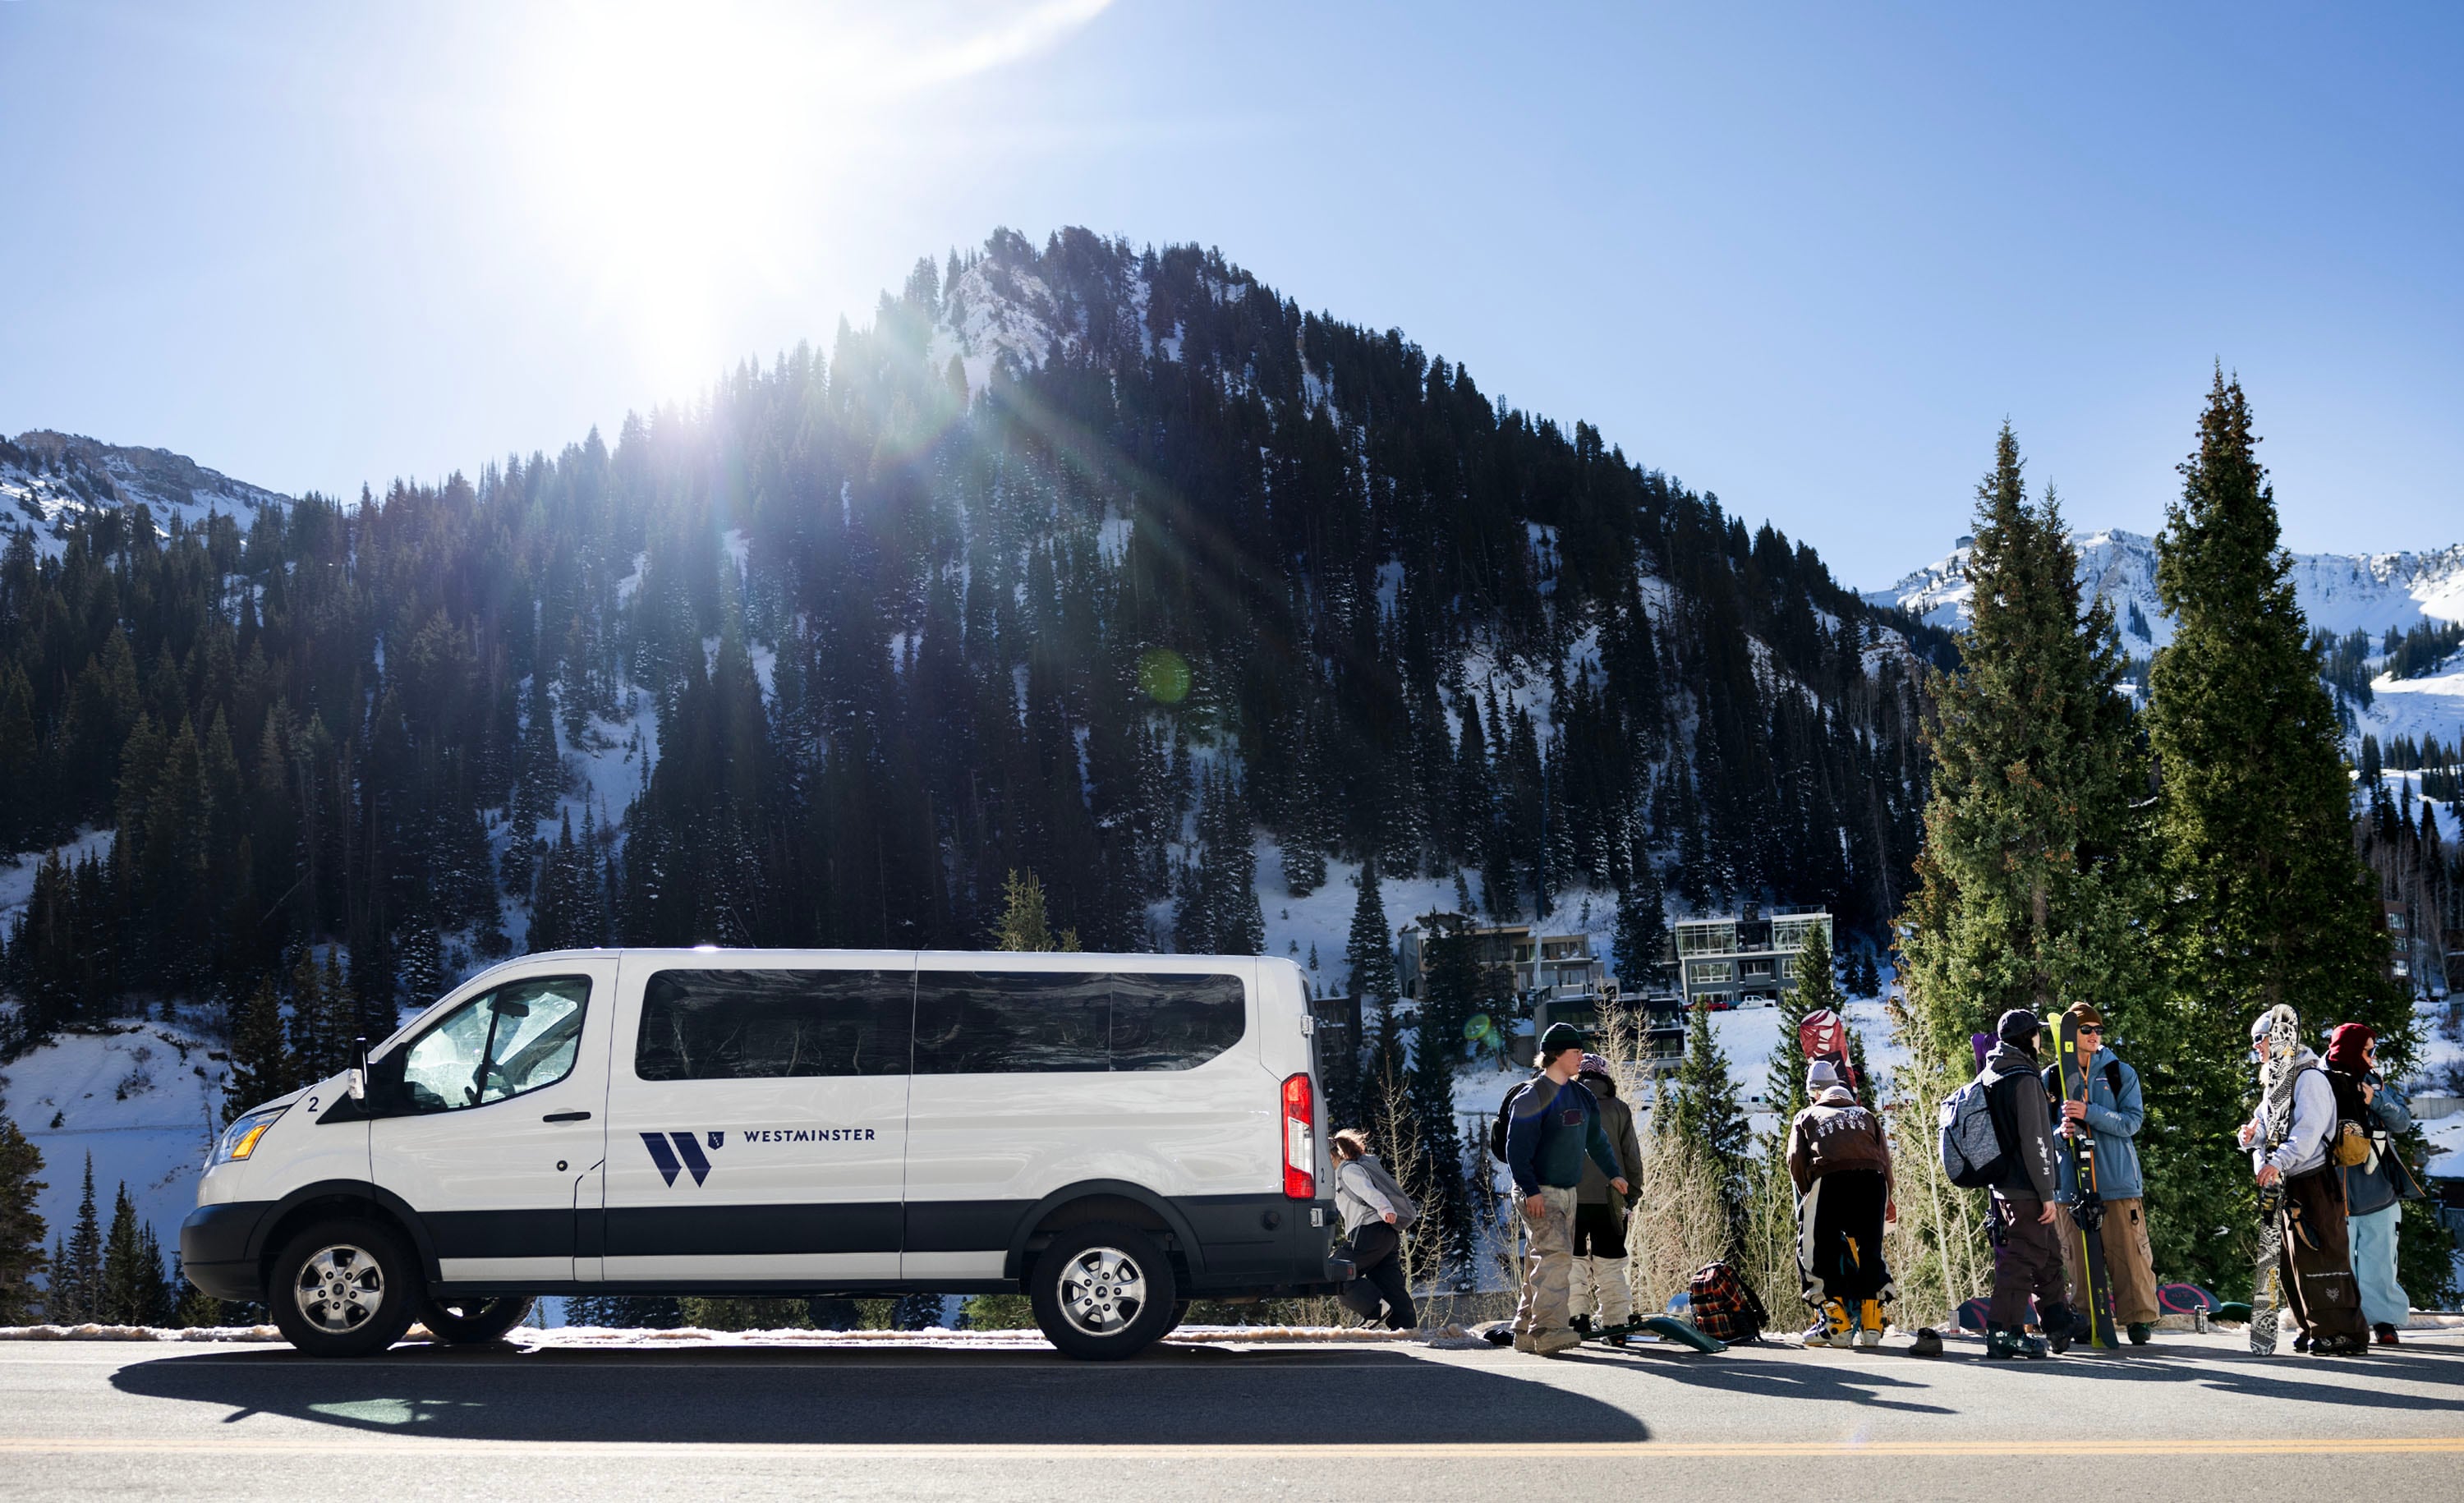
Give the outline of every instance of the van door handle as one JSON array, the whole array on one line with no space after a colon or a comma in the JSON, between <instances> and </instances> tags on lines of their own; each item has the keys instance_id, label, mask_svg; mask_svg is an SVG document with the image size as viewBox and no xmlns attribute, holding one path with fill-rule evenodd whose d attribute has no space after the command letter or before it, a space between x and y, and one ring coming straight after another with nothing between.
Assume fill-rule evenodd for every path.
<instances>
[{"instance_id":1,"label":"van door handle","mask_svg":"<svg viewBox=\"0 0 2464 1503\"><path fill-rule=\"evenodd\" d=\"M541 1119L545 1122L554 1123L585 1120L589 1119L592 1115L588 1110L568 1111L546 1114Z\"/></svg>"}]
</instances>

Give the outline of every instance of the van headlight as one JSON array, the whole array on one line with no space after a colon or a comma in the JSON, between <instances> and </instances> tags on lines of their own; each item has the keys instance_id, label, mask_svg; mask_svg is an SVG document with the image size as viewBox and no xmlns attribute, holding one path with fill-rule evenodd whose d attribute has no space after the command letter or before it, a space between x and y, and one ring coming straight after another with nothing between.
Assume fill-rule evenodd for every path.
<instances>
[{"instance_id":1,"label":"van headlight","mask_svg":"<svg viewBox=\"0 0 2464 1503\"><path fill-rule=\"evenodd\" d=\"M217 1142L210 1167L227 1162L249 1159L266 1132L289 1108L282 1106L250 1113L234 1120L226 1130Z\"/></svg>"}]
</instances>

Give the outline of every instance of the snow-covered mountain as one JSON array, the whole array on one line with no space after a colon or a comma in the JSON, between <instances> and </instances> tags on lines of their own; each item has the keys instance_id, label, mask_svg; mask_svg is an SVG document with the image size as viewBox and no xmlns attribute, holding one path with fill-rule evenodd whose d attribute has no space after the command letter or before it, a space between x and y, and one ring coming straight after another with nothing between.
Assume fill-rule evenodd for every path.
<instances>
[{"instance_id":1,"label":"snow-covered mountain","mask_svg":"<svg viewBox=\"0 0 2464 1503\"><path fill-rule=\"evenodd\" d=\"M2373 640L2432 621L2464 621L2464 543L2431 550L2371 554L2294 554L2292 573L2297 598L2312 627L2342 634L2365 630ZM2082 582L2110 604L2126 652L2143 658L2170 642L2174 625L2157 602L2155 540L2145 535L2112 529L2072 532ZM2370 704L2350 704L2352 737L2374 733L2384 742L2401 735L2454 740L2464 732L2464 654L2437 673L2401 680L2382 673L2372 680ZM1886 589L1862 592L1869 602L1904 608L1931 624L1954 630L1965 624L1973 587L1966 573L1971 549L1965 540L1945 558L1912 572Z\"/></svg>"},{"instance_id":2,"label":"snow-covered mountain","mask_svg":"<svg viewBox=\"0 0 2464 1503\"><path fill-rule=\"evenodd\" d=\"M0 538L14 530L31 530L38 550L55 555L62 547L61 528L68 519L111 508L144 505L157 528L166 531L174 519L195 528L212 512L234 516L243 531L265 504L286 505L290 498L231 477L165 450L108 445L88 437L38 430L21 433L12 441L0 438Z\"/></svg>"},{"instance_id":3,"label":"snow-covered mountain","mask_svg":"<svg viewBox=\"0 0 2464 1503\"><path fill-rule=\"evenodd\" d=\"M2431 551L2353 555L2296 553L2292 576L2299 600L2312 626L2343 634L2360 629L2379 637L2391 629L2402 630L2430 620L2464 621L2464 542ZM2170 642L2173 625L2157 601L2155 539L2138 533L2111 529L2072 532L2082 581L2110 604L2128 651L2142 656ZM1862 592L1869 602L1904 608L1931 624L1953 629L1964 625L1973 587L1966 575L1970 549L1964 539L1947 557L1908 574L1886 589Z\"/></svg>"}]
</instances>

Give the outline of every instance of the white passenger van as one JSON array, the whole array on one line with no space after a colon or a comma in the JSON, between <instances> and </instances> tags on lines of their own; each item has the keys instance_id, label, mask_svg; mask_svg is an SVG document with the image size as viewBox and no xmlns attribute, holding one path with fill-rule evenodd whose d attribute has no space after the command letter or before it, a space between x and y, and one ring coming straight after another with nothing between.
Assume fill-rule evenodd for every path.
<instances>
[{"instance_id":1,"label":"white passenger van","mask_svg":"<svg viewBox=\"0 0 2464 1503\"><path fill-rule=\"evenodd\" d=\"M499 1337L544 1293L849 1294L1024 1293L1051 1342L1076 1358L1126 1358L1170 1331L1191 1300L1331 1293L1349 1266L1330 1260L1334 1219L1310 1013L1300 969L1278 959L1066 954L731 950L562 951L525 957L474 977L370 1052L368 1065L248 1112L219 1140L180 1240L186 1275L210 1295L263 1303L295 1347L327 1357L381 1352L418 1319L448 1342Z\"/></svg>"}]
</instances>

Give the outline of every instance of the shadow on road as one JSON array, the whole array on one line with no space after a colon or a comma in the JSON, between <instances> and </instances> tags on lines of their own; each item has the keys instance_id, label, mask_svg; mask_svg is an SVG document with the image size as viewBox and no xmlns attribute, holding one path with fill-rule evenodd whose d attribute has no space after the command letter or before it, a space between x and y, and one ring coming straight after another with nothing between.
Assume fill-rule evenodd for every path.
<instances>
[{"instance_id":1,"label":"shadow on road","mask_svg":"<svg viewBox=\"0 0 2464 1503\"><path fill-rule=\"evenodd\" d=\"M2143 1348L2127 1354L2079 1355L2039 1361L1988 1362L1980 1352L1929 1359L1906 1358L1903 1352L1837 1358L1837 1365L1753 1359L1754 1347L1746 1345L1711 1362L1664 1361L1653 1373L1688 1385L1771 1397L1844 1402L1921 1413L1956 1413L1954 1409L1878 1396L1884 1390L1925 1386L1918 1375L1947 1362L2019 1381L2083 1379L2101 1383L2193 1384L2221 1393L2389 1411L2464 1412L2464 1392L2452 1397L2391 1390L2369 1384L2371 1379L2390 1379L2454 1391L2464 1387L2464 1364L2422 1359L2426 1347L2398 1356L2348 1359L2261 1357L2245 1352L2187 1348ZM1896 1361L1916 1363L1905 1380L1879 1373L1873 1363ZM2323 1383L2313 1379L2331 1376L2347 1381Z\"/></svg>"},{"instance_id":2,"label":"shadow on road","mask_svg":"<svg viewBox=\"0 0 2464 1503\"><path fill-rule=\"evenodd\" d=\"M1080 1363L1046 1354L863 1349L486 1350L405 1347L378 1359L317 1362L286 1350L216 1353L133 1362L113 1374L113 1386L129 1394L222 1407L226 1424L263 1413L377 1433L494 1440L713 1443L1255 1444L1336 1441L1404 1446L1441 1442L1638 1441L1649 1438L1642 1421L1610 1404L1496 1370L1371 1350L1246 1352L1165 1346L1128 1363Z\"/></svg>"}]
</instances>

